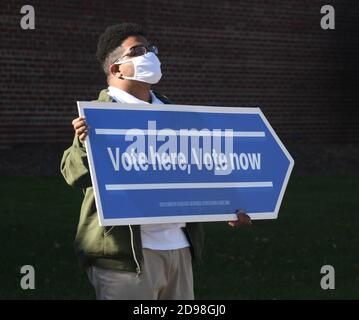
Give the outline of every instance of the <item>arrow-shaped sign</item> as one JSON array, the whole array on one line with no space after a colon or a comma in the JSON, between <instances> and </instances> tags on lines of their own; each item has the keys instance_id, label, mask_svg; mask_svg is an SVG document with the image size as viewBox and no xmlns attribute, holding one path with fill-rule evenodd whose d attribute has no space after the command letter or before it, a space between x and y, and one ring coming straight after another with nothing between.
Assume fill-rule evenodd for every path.
<instances>
[{"instance_id":1,"label":"arrow-shaped sign","mask_svg":"<svg viewBox=\"0 0 359 320\"><path fill-rule=\"evenodd\" d=\"M239 108L198 106L131 104L87 102L78 102L80 116L85 116L90 127L86 143L92 181L101 225L111 225L232 220L236 218L235 213L236 209L242 209L254 219L276 219L294 162L259 108Z\"/></svg>"}]
</instances>

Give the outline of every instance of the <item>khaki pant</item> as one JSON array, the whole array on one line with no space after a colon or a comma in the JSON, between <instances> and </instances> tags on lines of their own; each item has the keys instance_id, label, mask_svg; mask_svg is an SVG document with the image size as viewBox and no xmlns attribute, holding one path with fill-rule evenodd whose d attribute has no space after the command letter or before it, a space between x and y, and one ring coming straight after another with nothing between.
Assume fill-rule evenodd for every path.
<instances>
[{"instance_id":1,"label":"khaki pant","mask_svg":"<svg viewBox=\"0 0 359 320\"><path fill-rule=\"evenodd\" d=\"M142 273L137 277L137 273L119 271L110 269L105 269L93 266L89 267L87 271L90 281L94 287L96 292L97 300L169 300L173 299L178 300L194 300L192 264L190 249L186 248L174 250L154 250L143 248L144 263L141 267Z\"/></svg>"}]
</instances>

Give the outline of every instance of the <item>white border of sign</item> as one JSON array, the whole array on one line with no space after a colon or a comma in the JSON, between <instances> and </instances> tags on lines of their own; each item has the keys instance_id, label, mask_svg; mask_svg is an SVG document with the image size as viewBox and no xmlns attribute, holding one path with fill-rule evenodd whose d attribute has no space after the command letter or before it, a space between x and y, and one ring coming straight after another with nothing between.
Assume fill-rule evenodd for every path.
<instances>
[{"instance_id":1,"label":"white border of sign","mask_svg":"<svg viewBox=\"0 0 359 320\"><path fill-rule=\"evenodd\" d=\"M289 160L290 163L280 192L274 212L250 213L246 213L254 220L273 219L277 219L278 214L289 179L291 173L294 166L294 160L286 149L265 117L259 107L230 107L208 106L163 104L131 104L112 102L95 102L77 101L79 115L84 117L84 108L91 109L110 109L158 111L185 112L227 113L258 114L264 122L278 144ZM100 226L127 225L167 223L190 222L230 221L237 220L236 214L232 213L228 214L208 215L196 215L168 216L140 218L104 219L103 212L98 189L98 185L93 164L93 159L90 141L88 135L85 142L91 178L93 184L95 200L99 218Z\"/></svg>"}]
</instances>

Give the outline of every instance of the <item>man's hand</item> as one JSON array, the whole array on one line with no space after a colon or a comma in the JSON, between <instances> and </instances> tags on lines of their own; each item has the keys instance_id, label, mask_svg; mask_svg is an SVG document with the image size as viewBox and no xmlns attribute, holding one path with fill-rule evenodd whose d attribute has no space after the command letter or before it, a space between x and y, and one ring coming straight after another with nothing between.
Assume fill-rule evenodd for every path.
<instances>
[{"instance_id":1,"label":"man's hand","mask_svg":"<svg viewBox=\"0 0 359 320\"><path fill-rule=\"evenodd\" d=\"M75 119L72 122L73 127L76 134L82 142L84 141L88 133L88 126L85 120L85 117L79 117Z\"/></svg>"},{"instance_id":2,"label":"man's hand","mask_svg":"<svg viewBox=\"0 0 359 320\"><path fill-rule=\"evenodd\" d=\"M251 219L244 211L239 209L239 210L236 211L237 217L238 219L235 221L231 221L227 223L230 225L230 226L235 228L246 225L251 225Z\"/></svg>"}]
</instances>

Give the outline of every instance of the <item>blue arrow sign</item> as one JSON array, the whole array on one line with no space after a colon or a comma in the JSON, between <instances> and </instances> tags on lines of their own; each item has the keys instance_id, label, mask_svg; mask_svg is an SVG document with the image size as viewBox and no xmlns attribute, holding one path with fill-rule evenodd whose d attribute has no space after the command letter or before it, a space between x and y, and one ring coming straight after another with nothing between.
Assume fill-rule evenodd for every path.
<instances>
[{"instance_id":1,"label":"blue arrow sign","mask_svg":"<svg viewBox=\"0 0 359 320\"><path fill-rule=\"evenodd\" d=\"M182 222L205 221L227 221L236 219L235 213L236 209L242 209L254 219L276 219L294 163L292 158L279 139L259 108L243 108L170 105L156 105L86 102L78 102L79 114L86 117L89 128L86 144L90 170L99 217L100 226L115 225Z\"/></svg>"}]
</instances>

